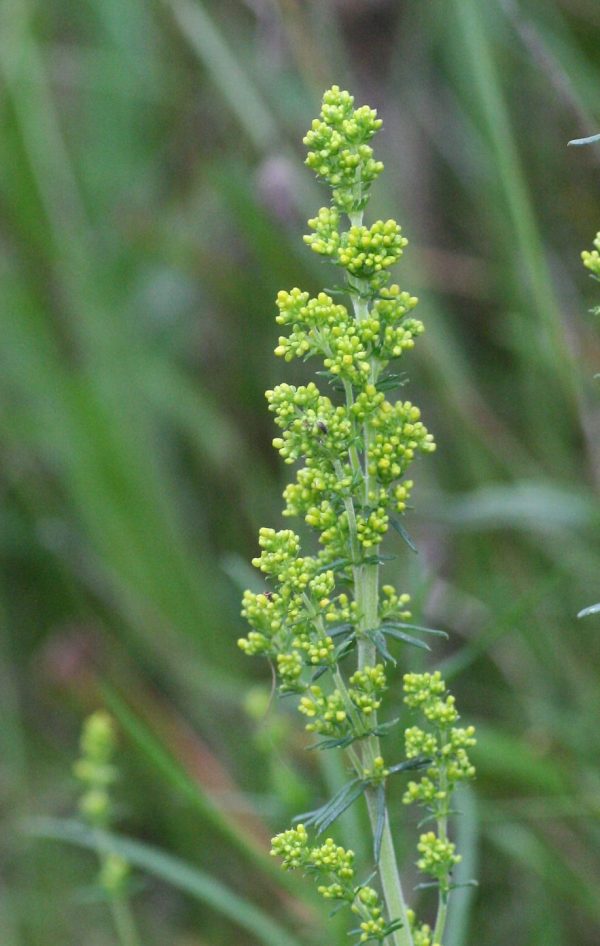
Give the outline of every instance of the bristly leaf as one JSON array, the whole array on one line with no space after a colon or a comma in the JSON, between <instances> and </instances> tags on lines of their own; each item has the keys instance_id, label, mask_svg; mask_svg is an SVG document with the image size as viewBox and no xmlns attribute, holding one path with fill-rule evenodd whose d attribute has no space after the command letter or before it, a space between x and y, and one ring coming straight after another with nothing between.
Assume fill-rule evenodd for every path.
<instances>
[{"instance_id":1,"label":"bristly leaf","mask_svg":"<svg viewBox=\"0 0 600 946\"><path fill-rule=\"evenodd\" d=\"M392 517L390 517L390 523L395 530L412 551L416 554L418 554L418 550L410 535L403 525L399 521Z\"/></svg>"},{"instance_id":2,"label":"bristly leaf","mask_svg":"<svg viewBox=\"0 0 600 946\"><path fill-rule=\"evenodd\" d=\"M430 813L418 821L417 825L417 829L421 830L420 829L427 824L437 821L437 813Z\"/></svg>"},{"instance_id":3,"label":"bristly leaf","mask_svg":"<svg viewBox=\"0 0 600 946\"><path fill-rule=\"evenodd\" d=\"M343 384L340 382L336 375L333 375L330 371L324 370L322 371L314 371L317 376L325 377L329 385L336 391L343 392L344 390ZM309 353L303 359L303 361L307 361L313 355Z\"/></svg>"},{"instance_id":4,"label":"bristly leaf","mask_svg":"<svg viewBox=\"0 0 600 946\"><path fill-rule=\"evenodd\" d=\"M382 625L378 630L384 634L411 645L430 652L431 649L428 644L416 638L397 630L389 625Z\"/></svg>"},{"instance_id":5,"label":"bristly leaf","mask_svg":"<svg viewBox=\"0 0 600 946\"><path fill-rule=\"evenodd\" d=\"M328 917L332 918L338 914L342 910L347 906L347 901L343 900L338 904L329 912Z\"/></svg>"},{"instance_id":6,"label":"bristly leaf","mask_svg":"<svg viewBox=\"0 0 600 946\"><path fill-rule=\"evenodd\" d=\"M582 618L600 612L600 602L595 604L587 607L581 610L577 615L578 618Z\"/></svg>"},{"instance_id":7,"label":"bristly leaf","mask_svg":"<svg viewBox=\"0 0 600 946\"><path fill-rule=\"evenodd\" d=\"M395 389L395 388L404 386L408 381L408 376L404 373L402 374L389 374L378 381L376 386L378 391L389 391Z\"/></svg>"},{"instance_id":8,"label":"bristly leaf","mask_svg":"<svg viewBox=\"0 0 600 946\"><path fill-rule=\"evenodd\" d=\"M389 773L394 774L399 772L415 770L430 765L432 761L430 758L418 757L417 758L408 760L402 763L397 764L389 768Z\"/></svg>"},{"instance_id":9,"label":"bristly leaf","mask_svg":"<svg viewBox=\"0 0 600 946\"><path fill-rule=\"evenodd\" d=\"M316 574L318 575L330 570L334 572L334 573L340 569L347 567L352 564L351 560L348 558L340 558L333 561L322 566L317 570Z\"/></svg>"},{"instance_id":10,"label":"bristly leaf","mask_svg":"<svg viewBox=\"0 0 600 946\"><path fill-rule=\"evenodd\" d=\"M353 629L353 625L349 623L344 624L336 625L327 628L327 632L329 637L334 638L347 633Z\"/></svg>"},{"instance_id":11,"label":"bristly leaf","mask_svg":"<svg viewBox=\"0 0 600 946\"><path fill-rule=\"evenodd\" d=\"M402 920L398 918L390 922L385 928L385 937L392 933L402 928L403 924Z\"/></svg>"},{"instance_id":12,"label":"bristly leaf","mask_svg":"<svg viewBox=\"0 0 600 946\"><path fill-rule=\"evenodd\" d=\"M374 833L374 858L375 864L379 864L383 834L385 823L386 814L385 789L383 782L377 787L376 800L376 808L377 814L376 825Z\"/></svg>"},{"instance_id":13,"label":"bristly leaf","mask_svg":"<svg viewBox=\"0 0 600 946\"><path fill-rule=\"evenodd\" d=\"M448 632L423 626L416 625L409 623L391 620L393 621L385 621L385 627L400 628L408 629L443 637L447 639L449 638Z\"/></svg>"},{"instance_id":14,"label":"bristly leaf","mask_svg":"<svg viewBox=\"0 0 600 946\"><path fill-rule=\"evenodd\" d=\"M331 668L327 666L322 666L316 669L314 673L311 678L311 683L315 683L319 679Z\"/></svg>"},{"instance_id":15,"label":"bristly leaf","mask_svg":"<svg viewBox=\"0 0 600 946\"><path fill-rule=\"evenodd\" d=\"M352 732L338 739L332 738L327 738L307 747L308 750L314 749L325 750L337 748L344 748L350 745L362 736Z\"/></svg>"},{"instance_id":16,"label":"bristly leaf","mask_svg":"<svg viewBox=\"0 0 600 946\"><path fill-rule=\"evenodd\" d=\"M369 885L373 879L378 873L378 869L379 868L375 867L364 881L362 881L357 889L361 889Z\"/></svg>"},{"instance_id":17,"label":"bristly leaf","mask_svg":"<svg viewBox=\"0 0 600 946\"><path fill-rule=\"evenodd\" d=\"M328 812L323 815L315 824L317 830L317 834L321 834L355 802L364 792L368 784L364 781L360 781L355 786L335 807L331 806Z\"/></svg>"},{"instance_id":18,"label":"bristly leaf","mask_svg":"<svg viewBox=\"0 0 600 946\"><path fill-rule=\"evenodd\" d=\"M385 662L389 662L396 666L396 661L388 650L384 635L380 630L375 629L375 630L364 633L373 643Z\"/></svg>"},{"instance_id":19,"label":"bristly leaf","mask_svg":"<svg viewBox=\"0 0 600 946\"><path fill-rule=\"evenodd\" d=\"M400 721L400 717L396 717L390 721L379 725L373 730L373 734L377 736L382 737L386 736L391 730Z\"/></svg>"},{"instance_id":20,"label":"bristly leaf","mask_svg":"<svg viewBox=\"0 0 600 946\"><path fill-rule=\"evenodd\" d=\"M321 834L363 794L369 782L356 778L345 784L332 799L323 806L313 811L296 816L293 821L315 826L317 834Z\"/></svg>"},{"instance_id":21,"label":"bristly leaf","mask_svg":"<svg viewBox=\"0 0 600 946\"><path fill-rule=\"evenodd\" d=\"M394 555L371 555L363 558L355 564L362 565L381 565L394 560L398 557Z\"/></svg>"},{"instance_id":22,"label":"bristly leaf","mask_svg":"<svg viewBox=\"0 0 600 946\"><path fill-rule=\"evenodd\" d=\"M335 648L334 657L335 662L339 662L351 652L355 645L355 640L356 636L355 632L353 632Z\"/></svg>"}]
</instances>

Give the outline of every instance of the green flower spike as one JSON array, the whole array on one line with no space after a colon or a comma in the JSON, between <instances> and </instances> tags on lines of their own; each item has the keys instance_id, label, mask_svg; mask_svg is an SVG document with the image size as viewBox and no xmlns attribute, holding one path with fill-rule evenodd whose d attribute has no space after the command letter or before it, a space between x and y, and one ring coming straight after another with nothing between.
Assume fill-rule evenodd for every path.
<instances>
[{"instance_id":1,"label":"green flower spike","mask_svg":"<svg viewBox=\"0 0 600 946\"><path fill-rule=\"evenodd\" d=\"M324 806L301 817L304 822L274 837L271 852L282 859L283 867L314 876L322 897L348 905L359 922L353 932L358 943L380 942L395 946L441 946L453 869L460 859L448 834L451 795L456 785L475 775L466 751L474 745L474 727L458 728L458 710L439 673L404 675L406 711L419 716L405 730L405 760L389 764L381 750L381 741L399 720L379 721L387 688L387 665L401 658L400 646L430 649L420 635L433 632L411 624L410 596L385 583L380 589L381 545L392 527L412 544L398 517L405 513L413 484L406 474L417 457L436 449L415 405L392 395L406 381L396 365L414 346L424 327L412 314L418 299L389 280L391 267L401 258L407 242L395 220L362 223L370 189L384 167L374 156L370 142L382 124L373 108L354 106L353 96L335 86L324 94L321 112L304 139L309 151L306 163L331 188L331 203L309 221L308 247L332 262L341 276L344 288L320 292L314 297L298 288L278 292L276 322L283 332L274 353L285 360L318 358L328 386L280 384L265 394L278 431L273 444L286 464L298 464L294 479L285 489L283 516L303 519L316 538L314 555L302 556L299 537L292 529L260 529L260 555L252 561L266 578L264 593L245 592L242 609L251 631L238 643L246 654L267 656L277 671L281 691L298 693L300 710L319 750L343 749L355 776ZM406 902L396 862L386 803L387 779L409 772L415 776L404 786L404 802L422 804L436 827L417 839L418 867L439 892L435 927L418 922ZM318 844L308 831L322 832L363 795L366 800L373 833L373 850L379 889L360 882L372 865L356 865L354 853L339 846L331 837Z\"/></svg>"},{"instance_id":2,"label":"green flower spike","mask_svg":"<svg viewBox=\"0 0 600 946\"><path fill-rule=\"evenodd\" d=\"M141 946L134 919L128 900L130 881L130 864L112 849L106 833L113 825L114 817L111 795L111 790L118 778L118 771L113 764L113 758L116 748L116 732L112 716L99 709L85 720L80 741L81 755L74 765L74 774L85 788L79 803L81 814L92 830L99 864L98 882L108 900L120 946Z\"/></svg>"}]
</instances>

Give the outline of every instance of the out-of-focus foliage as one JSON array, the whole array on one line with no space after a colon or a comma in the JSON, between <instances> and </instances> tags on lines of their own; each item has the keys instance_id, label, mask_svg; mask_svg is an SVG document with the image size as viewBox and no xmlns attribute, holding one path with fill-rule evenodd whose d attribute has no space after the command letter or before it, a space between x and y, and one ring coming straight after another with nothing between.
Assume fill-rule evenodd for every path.
<instances>
[{"instance_id":1,"label":"out-of-focus foliage","mask_svg":"<svg viewBox=\"0 0 600 946\"><path fill-rule=\"evenodd\" d=\"M323 284L320 264L298 239L319 197L303 161L302 137L324 89L335 81L380 110L386 175L373 188L373 214L396 215L412 244L398 278L419 292L427 334L414 360L410 391L440 447L423 468L408 525L421 552L414 557L400 539L389 577L416 594L423 619L450 632L443 663L467 719L478 722L477 791L461 800L465 876L479 875L480 889L465 889L444 946L508 942L536 946L595 946L600 933L600 618L576 622L577 610L597 597L600 562L599 329L587 311L598 298L579 261L600 225L599 148L566 149L567 140L596 132L600 118L600 9L596 0L161 0L87 0L79 4L11 0L0 8L1 552L2 556L0 804L7 817L0 845L0 942L5 946L114 943L106 907L92 890L96 861L84 848L31 836L31 815L72 816L78 792L71 772L82 716L105 703L120 722L120 825L144 844L128 853L147 868L133 901L146 946L275 942L340 943L301 880L286 888L266 854L269 835L314 800L317 785L325 801L346 776L310 752L285 706L269 706L270 681L238 653L239 599L260 524L278 526L283 470L273 450L263 389L297 375L270 355L277 340L274 294L295 285L313 292ZM352 813L341 820L340 841L355 847L361 829Z\"/></svg>"}]
</instances>

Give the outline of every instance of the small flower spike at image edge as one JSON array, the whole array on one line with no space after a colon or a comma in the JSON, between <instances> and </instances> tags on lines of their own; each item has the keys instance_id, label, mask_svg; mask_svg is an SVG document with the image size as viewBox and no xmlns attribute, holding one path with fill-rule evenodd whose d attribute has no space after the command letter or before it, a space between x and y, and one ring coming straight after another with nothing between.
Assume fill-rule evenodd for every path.
<instances>
[{"instance_id":1,"label":"small flower spike at image edge","mask_svg":"<svg viewBox=\"0 0 600 946\"><path fill-rule=\"evenodd\" d=\"M368 105L355 108L353 96L335 86L324 94L321 112L306 135L307 164L331 190L331 202L309 221L308 247L336 267L337 285L314 296L297 288L278 292L276 321L284 331L274 353L284 360L319 358L323 367L315 373L327 384L326 394L313 380L299 387L283 382L265 394L279 432L273 443L286 464L297 465L294 478L284 490L284 517L300 517L317 536L318 552L302 555L299 535L290 529L261 528L259 535L260 554L252 562L266 580L264 592L245 591L242 612L251 629L238 644L246 654L266 657L276 669L281 694L298 694L298 708L319 751L342 750L353 776L333 798L272 839L272 854L281 858L283 868L314 876L320 895L354 913L353 942L405 946L442 946L449 900L454 889L452 873L460 858L448 831L454 787L475 777L468 753L475 743L473 726L461 727L455 702L439 672L404 674L404 759L385 759L381 744L400 719L382 721L389 674L411 648L429 651L432 635L444 634L412 623L409 595L381 582L382 544L392 527L415 550L402 522L413 484L406 474L416 459L436 449L415 404L393 396L407 381L396 365L412 349L425 327L413 314L418 299L389 280L408 243L395 219L377 220L369 226L362 221L372 187L384 169L369 144L383 123ZM398 867L386 802L388 779L405 778L403 802L424 807L428 828L416 840L415 865L437 894L432 926L419 921L407 902ZM373 864L358 865L353 851L319 835L364 797L372 830Z\"/></svg>"},{"instance_id":2,"label":"small flower spike at image edge","mask_svg":"<svg viewBox=\"0 0 600 946\"><path fill-rule=\"evenodd\" d=\"M584 250L581 255L584 265L590 272L592 278L600 282L600 232L598 232L593 243L594 248L590 251ZM579 612L577 617L581 618L600 613L600 602L586 607ZM595 307L591 311L594 316L600 316L600 305ZM600 134L592 139L586 139L580 143L586 143L593 140L600 140ZM595 379L600 378L600 374L596 374Z\"/></svg>"}]
</instances>

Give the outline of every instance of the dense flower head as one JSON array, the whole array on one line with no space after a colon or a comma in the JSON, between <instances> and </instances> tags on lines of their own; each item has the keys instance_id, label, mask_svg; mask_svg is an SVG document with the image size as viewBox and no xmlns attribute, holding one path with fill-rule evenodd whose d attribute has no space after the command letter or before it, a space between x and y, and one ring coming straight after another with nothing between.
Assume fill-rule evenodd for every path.
<instances>
[{"instance_id":1,"label":"dense flower head","mask_svg":"<svg viewBox=\"0 0 600 946\"><path fill-rule=\"evenodd\" d=\"M331 258L334 263L344 268L350 276L367 282L373 291L379 291L384 288L388 278L387 270L399 260L408 241L402 235L400 226L392 219L376 221L370 228L363 225L353 225L347 231L339 232L340 220L336 208L321 208L316 218L309 219L308 225L314 232L305 236L304 240L314 252Z\"/></svg>"},{"instance_id":2,"label":"dense flower head","mask_svg":"<svg viewBox=\"0 0 600 946\"><path fill-rule=\"evenodd\" d=\"M308 845L308 835L304 825L300 824L296 827L285 831L276 836L272 840L271 856L280 856L283 860L283 869L294 869L302 866L307 862L309 848Z\"/></svg>"},{"instance_id":3,"label":"dense flower head","mask_svg":"<svg viewBox=\"0 0 600 946\"><path fill-rule=\"evenodd\" d=\"M354 109L354 98L349 94L335 86L324 95L320 118L314 120L303 141L310 149L305 163L331 186L334 203L341 210L348 213L361 209L365 203L370 186L383 169L383 164L373 158L372 149L367 143L381 127L382 123L375 110L365 106Z\"/></svg>"},{"instance_id":4,"label":"dense flower head","mask_svg":"<svg viewBox=\"0 0 600 946\"><path fill-rule=\"evenodd\" d=\"M352 701L362 714L369 716L379 708L382 694L387 688L387 681L382 663L372 666L368 666L361 670L357 670L349 679L350 687L349 694Z\"/></svg>"},{"instance_id":5,"label":"dense flower head","mask_svg":"<svg viewBox=\"0 0 600 946\"><path fill-rule=\"evenodd\" d=\"M116 735L113 719L106 713L100 709L88 717L84 724L80 741L81 755L74 766L74 775L84 784L84 790L79 803L81 812L87 821L96 826L102 827L107 825L111 815L110 788L117 779L117 771L111 762L116 746Z\"/></svg>"},{"instance_id":6,"label":"dense flower head","mask_svg":"<svg viewBox=\"0 0 600 946\"><path fill-rule=\"evenodd\" d=\"M336 689L329 695L325 695L320 686L314 684L309 687L306 695L301 698L298 710L310 719L305 728L309 732L314 732L332 737L344 735L346 730L347 708L343 696L340 691Z\"/></svg>"},{"instance_id":7,"label":"dense flower head","mask_svg":"<svg viewBox=\"0 0 600 946\"><path fill-rule=\"evenodd\" d=\"M363 279L390 267L398 261L408 241L401 234L401 228L393 219L384 222L379 220L369 228L365 226L352 226L343 236L338 254L339 263L353 275Z\"/></svg>"},{"instance_id":8,"label":"dense flower head","mask_svg":"<svg viewBox=\"0 0 600 946\"><path fill-rule=\"evenodd\" d=\"M275 422L283 431L283 436L274 438L273 445L288 464L302 458L313 457L332 462L334 458L347 451L355 435L346 409L341 406L336 407L328 397L321 394L314 382L298 387L284 383L266 393L269 409L276 415Z\"/></svg>"},{"instance_id":9,"label":"dense flower head","mask_svg":"<svg viewBox=\"0 0 600 946\"><path fill-rule=\"evenodd\" d=\"M249 655L257 655L261 654L273 656L272 639L281 629L286 616L285 604L279 595L271 593L267 595L246 590L243 597L242 610L242 616L246 619L253 629L246 638L241 638L238 642L242 650Z\"/></svg>"},{"instance_id":10,"label":"dense flower head","mask_svg":"<svg viewBox=\"0 0 600 946\"><path fill-rule=\"evenodd\" d=\"M408 607L412 598L406 593L399 594L392 585L383 585L381 589L380 614L383 622L394 618L401 621L407 621L411 619L412 614Z\"/></svg>"},{"instance_id":11,"label":"dense flower head","mask_svg":"<svg viewBox=\"0 0 600 946\"><path fill-rule=\"evenodd\" d=\"M445 879L456 864L460 863L461 857L455 853L455 844L447 839L439 837L432 831L421 834L417 847L421 856L417 862L417 866L419 870L436 878L441 881Z\"/></svg>"},{"instance_id":12,"label":"dense flower head","mask_svg":"<svg viewBox=\"0 0 600 946\"><path fill-rule=\"evenodd\" d=\"M385 400L371 419L371 427L376 432L369 446L368 461L370 474L386 485L397 480L405 473L418 451L426 453L434 451L435 447L432 436L420 420L420 410L411 403L399 401L392 405Z\"/></svg>"},{"instance_id":13,"label":"dense flower head","mask_svg":"<svg viewBox=\"0 0 600 946\"><path fill-rule=\"evenodd\" d=\"M590 270L597 278L600 278L600 231L594 241L594 249L591 251L582 251L582 257L584 266Z\"/></svg>"}]
</instances>

